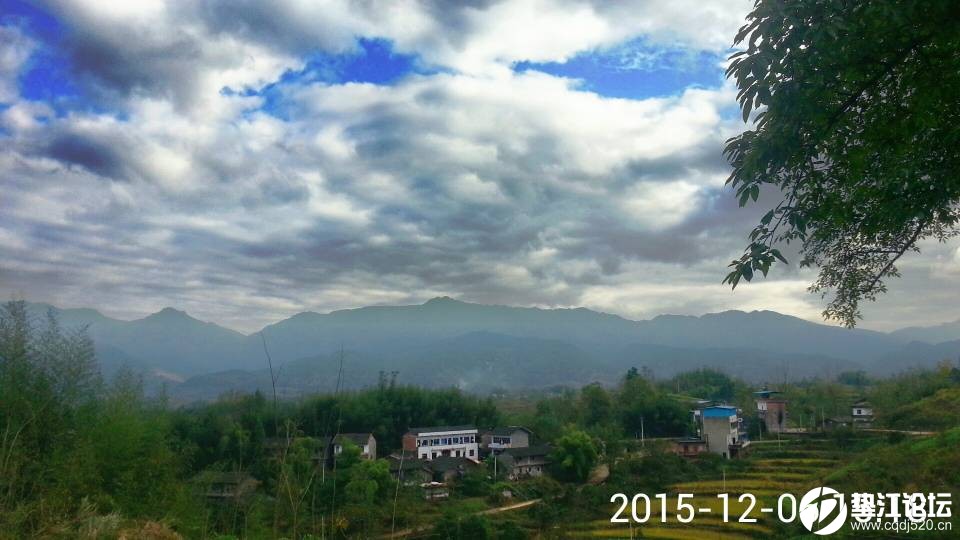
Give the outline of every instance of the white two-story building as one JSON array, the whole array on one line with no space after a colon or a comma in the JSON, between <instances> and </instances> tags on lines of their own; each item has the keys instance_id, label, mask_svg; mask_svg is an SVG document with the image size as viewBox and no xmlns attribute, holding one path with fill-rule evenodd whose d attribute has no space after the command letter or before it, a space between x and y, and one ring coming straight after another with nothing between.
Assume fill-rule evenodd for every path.
<instances>
[{"instance_id":1,"label":"white two-story building","mask_svg":"<svg viewBox=\"0 0 960 540\"><path fill-rule=\"evenodd\" d=\"M435 427L412 428L404 434L402 442L403 450L414 454L419 459L431 460L441 456L462 457L479 461L479 440L478 431L475 426L439 426Z\"/></svg>"},{"instance_id":2,"label":"white two-story building","mask_svg":"<svg viewBox=\"0 0 960 540\"><path fill-rule=\"evenodd\" d=\"M694 418L698 427L699 435L706 444L708 451L719 454L726 458L741 457L749 445L750 440L743 426L739 411L736 407L724 405L713 405L703 407L694 411Z\"/></svg>"}]
</instances>

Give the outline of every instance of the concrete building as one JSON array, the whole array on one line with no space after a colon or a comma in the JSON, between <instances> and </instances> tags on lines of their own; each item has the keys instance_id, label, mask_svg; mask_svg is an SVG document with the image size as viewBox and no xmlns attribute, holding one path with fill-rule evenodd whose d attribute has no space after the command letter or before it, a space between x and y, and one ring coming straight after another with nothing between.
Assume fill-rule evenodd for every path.
<instances>
[{"instance_id":1,"label":"concrete building","mask_svg":"<svg viewBox=\"0 0 960 540\"><path fill-rule=\"evenodd\" d=\"M402 437L402 447L404 451L412 452L419 459L431 460L440 457L464 457L475 461L479 461L479 437L477 428L473 426L438 426L434 427L412 428Z\"/></svg>"},{"instance_id":2,"label":"concrete building","mask_svg":"<svg viewBox=\"0 0 960 540\"><path fill-rule=\"evenodd\" d=\"M509 448L525 448L530 446L530 438L532 433L529 429L519 426L504 427L496 428L486 431L481 434L481 450L497 453Z\"/></svg>"},{"instance_id":3,"label":"concrete building","mask_svg":"<svg viewBox=\"0 0 960 540\"><path fill-rule=\"evenodd\" d=\"M780 433L785 431L787 420L787 400L775 396L781 392L764 388L754 393L757 409L757 413L762 423L762 430L769 433Z\"/></svg>"},{"instance_id":4,"label":"concrete building","mask_svg":"<svg viewBox=\"0 0 960 540\"><path fill-rule=\"evenodd\" d=\"M750 440L743 428L738 409L732 406L720 405L714 405L701 408L694 411L695 420L699 428L700 436L706 443L709 452L719 454L726 458L732 458L742 456L750 444Z\"/></svg>"},{"instance_id":5,"label":"concrete building","mask_svg":"<svg viewBox=\"0 0 960 540\"><path fill-rule=\"evenodd\" d=\"M375 460L377 455L377 445L376 440L372 433L341 433L334 438L332 444L334 456L341 454L346 441L349 441L361 450L360 459Z\"/></svg>"},{"instance_id":6,"label":"concrete building","mask_svg":"<svg viewBox=\"0 0 960 540\"><path fill-rule=\"evenodd\" d=\"M549 458L552 448L544 445L540 446L504 449L496 455L497 475L505 475L511 480L541 476L546 472L549 465Z\"/></svg>"},{"instance_id":7,"label":"concrete building","mask_svg":"<svg viewBox=\"0 0 960 540\"><path fill-rule=\"evenodd\" d=\"M852 424L854 428L870 428L873 426L874 414L872 406L868 401L861 399L854 403L851 407L851 412Z\"/></svg>"}]
</instances>

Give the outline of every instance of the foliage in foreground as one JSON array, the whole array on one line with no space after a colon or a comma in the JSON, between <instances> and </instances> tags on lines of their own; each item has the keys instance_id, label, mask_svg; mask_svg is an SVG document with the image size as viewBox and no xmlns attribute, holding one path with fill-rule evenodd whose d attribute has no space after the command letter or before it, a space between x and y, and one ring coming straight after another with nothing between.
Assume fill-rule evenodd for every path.
<instances>
[{"instance_id":1,"label":"foliage in foreground","mask_svg":"<svg viewBox=\"0 0 960 540\"><path fill-rule=\"evenodd\" d=\"M960 26L946 22L960 18L960 4L951 0L887 0L864 2L758 0L734 42L744 48L733 55L727 73L737 83L744 121L752 119L752 128L729 140L724 153L733 167L728 183L735 188L741 206L759 199L762 188L780 199L754 229L742 257L733 261L725 282L735 285L787 260L776 246L792 242L800 245L801 265L820 267L819 276L809 289L825 294L834 293L823 315L853 327L860 315L860 303L886 291L885 279L899 275L895 263L925 237L943 241L958 234L960 191L960 77Z\"/></svg>"}]
</instances>

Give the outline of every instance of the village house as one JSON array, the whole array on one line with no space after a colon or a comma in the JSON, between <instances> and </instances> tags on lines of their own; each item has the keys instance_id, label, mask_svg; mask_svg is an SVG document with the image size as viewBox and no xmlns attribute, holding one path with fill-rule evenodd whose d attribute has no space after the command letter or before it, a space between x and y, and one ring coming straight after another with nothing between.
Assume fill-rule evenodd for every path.
<instances>
[{"instance_id":1,"label":"village house","mask_svg":"<svg viewBox=\"0 0 960 540\"><path fill-rule=\"evenodd\" d=\"M403 451L411 452L420 459L430 460L440 457L464 457L475 461L479 461L479 435L476 427L464 425L465 426L444 426L417 428L412 428L403 435L402 446Z\"/></svg>"},{"instance_id":2,"label":"village house","mask_svg":"<svg viewBox=\"0 0 960 540\"><path fill-rule=\"evenodd\" d=\"M476 470L481 467L479 463L468 458L440 456L432 460L420 459L404 454L403 459L398 455L392 455L387 458L391 475L396 478L405 486L419 485L424 483L435 482L446 484L458 481L471 471Z\"/></svg>"},{"instance_id":3,"label":"village house","mask_svg":"<svg viewBox=\"0 0 960 540\"><path fill-rule=\"evenodd\" d=\"M825 418L822 426L825 431L848 428L857 429L868 429L873 427L874 415L872 405L864 399L860 399L851 405L850 415L841 417Z\"/></svg>"},{"instance_id":4,"label":"village house","mask_svg":"<svg viewBox=\"0 0 960 540\"><path fill-rule=\"evenodd\" d=\"M761 419L762 425L761 429L769 433L781 433L785 431L787 416L787 400L774 396L780 391L769 390L765 385L764 388L753 393L755 397L758 417Z\"/></svg>"},{"instance_id":5,"label":"village house","mask_svg":"<svg viewBox=\"0 0 960 540\"><path fill-rule=\"evenodd\" d=\"M690 458L699 456L700 454L708 452L707 443L702 439L694 437L685 437L685 438L670 439L669 451L679 456Z\"/></svg>"},{"instance_id":6,"label":"village house","mask_svg":"<svg viewBox=\"0 0 960 540\"><path fill-rule=\"evenodd\" d=\"M433 477L433 473L429 466L429 461L407 456L402 459L396 455L392 455L387 458L391 475L398 480L405 486L419 485L423 483L432 481Z\"/></svg>"},{"instance_id":7,"label":"village house","mask_svg":"<svg viewBox=\"0 0 960 540\"><path fill-rule=\"evenodd\" d=\"M743 427L739 412L736 407L724 405L713 405L694 410L694 416L701 438L706 442L708 451L721 455L726 458L733 458L742 456L751 442Z\"/></svg>"},{"instance_id":8,"label":"village house","mask_svg":"<svg viewBox=\"0 0 960 540\"><path fill-rule=\"evenodd\" d=\"M341 454L347 441L358 447L361 451L360 455L361 459L371 460L375 460L377 455L377 445L376 440L372 433L342 433L334 437L332 442L333 454L336 456Z\"/></svg>"},{"instance_id":9,"label":"village house","mask_svg":"<svg viewBox=\"0 0 960 540\"><path fill-rule=\"evenodd\" d=\"M869 402L863 399L860 399L851 406L851 412L852 424L854 428L871 428L873 424L874 415L872 406Z\"/></svg>"},{"instance_id":10,"label":"village house","mask_svg":"<svg viewBox=\"0 0 960 540\"><path fill-rule=\"evenodd\" d=\"M428 461L428 468L432 474L432 480L438 482L449 483L458 481L471 471L476 470L481 466L477 461L462 457L454 457L440 456L432 460Z\"/></svg>"},{"instance_id":11,"label":"village house","mask_svg":"<svg viewBox=\"0 0 960 540\"><path fill-rule=\"evenodd\" d=\"M334 464L334 460L340 456L343 452L345 447L348 443L357 447L360 451L360 459L369 460L375 460L377 455L377 443L375 438L372 433L340 433L331 438L329 435L321 436L320 440L329 445L325 448L321 445L315 457L315 462L322 463L328 468L332 468Z\"/></svg>"},{"instance_id":12,"label":"village house","mask_svg":"<svg viewBox=\"0 0 960 540\"><path fill-rule=\"evenodd\" d=\"M449 488L446 484L439 482L428 482L421 484L421 486L424 499L430 501L448 499L450 493Z\"/></svg>"},{"instance_id":13,"label":"village house","mask_svg":"<svg viewBox=\"0 0 960 540\"><path fill-rule=\"evenodd\" d=\"M240 501L254 492L259 482L246 472L204 471L196 477L195 482L200 485L205 497L211 501L232 502Z\"/></svg>"},{"instance_id":14,"label":"village house","mask_svg":"<svg viewBox=\"0 0 960 540\"><path fill-rule=\"evenodd\" d=\"M529 446L518 448L507 448L495 455L495 465L498 475L504 474L508 479L513 480L542 476L546 472L550 462L548 457L552 451L552 447L545 446Z\"/></svg>"},{"instance_id":15,"label":"village house","mask_svg":"<svg viewBox=\"0 0 960 540\"><path fill-rule=\"evenodd\" d=\"M499 453L505 449L510 448L524 448L530 446L530 440L532 433L529 429L519 426L510 426L508 427L499 427L486 431L481 434L481 450L485 453Z\"/></svg>"}]
</instances>

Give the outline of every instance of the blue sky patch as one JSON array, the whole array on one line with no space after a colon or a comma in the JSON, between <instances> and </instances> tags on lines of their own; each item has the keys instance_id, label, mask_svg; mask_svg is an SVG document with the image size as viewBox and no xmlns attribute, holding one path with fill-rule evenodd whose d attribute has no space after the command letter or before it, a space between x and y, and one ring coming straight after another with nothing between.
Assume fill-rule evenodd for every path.
<instances>
[{"instance_id":1,"label":"blue sky patch","mask_svg":"<svg viewBox=\"0 0 960 540\"><path fill-rule=\"evenodd\" d=\"M17 26L23 33L36 42L37 46L21 70L18 79L19 94L24 98L33 101L41 101L53 108L57 115L62 115L71 110L102 110L85 100L79 87L74 81L69 62L60 49L66 29L58 19L43 9L19 0L11 0L4 4L4 13L0 24Z\"/></svg>"},{"instance_id":2,"label":"blue sky patch","mask_svg":"<svg viewBox=\"0 0 960 540\"><path fill-rule=\"evenodd\" d=\"M238 93L244 95L257 95L264 98L263 111L287 120L288 114L282 101L282 88L289 85L322 83L322 84L369 83L380 85L391 85L413 73L426 74L436 72L422 66L417 56L394 52L392 41L381 39L358 38L356 50L345 54L315 53L307 59L303 68L299 70L291 70L284 73L279 80L260 89L249 89L239 92L233 89L224 89L224 93Z\"/></svg>"},{"instance_id":3,"label":"blue sky patch","mask_svg":"<svg viewBox=\"0 0 960 540\"><path fill-rule=\"evenodd\" d=\"M723 71L721 63L726 55L716 53L650 45L642 39L636 39L612 48L581 53L563 63L551 62L546 63L520 62L513 66L516 73L532 70L558 76L583 80L582 88L609 97L640 99L677 94L692 86L712 88L720 86L723 80Z\"/></svg>"}]
</instances>

